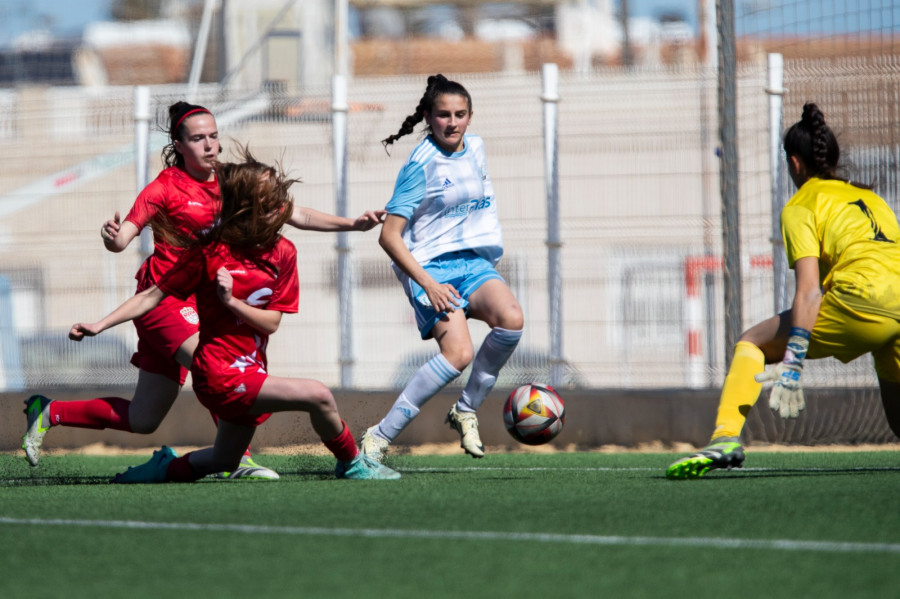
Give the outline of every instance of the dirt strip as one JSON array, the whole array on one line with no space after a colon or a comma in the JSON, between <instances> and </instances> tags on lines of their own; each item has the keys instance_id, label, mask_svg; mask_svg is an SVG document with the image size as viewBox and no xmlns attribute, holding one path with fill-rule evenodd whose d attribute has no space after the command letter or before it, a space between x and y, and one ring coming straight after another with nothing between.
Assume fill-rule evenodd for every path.
<instances>
[{"instance_id":1,"label":"dirt strip","mask_svg":"<svg viewBox=\"0 0 900 599\"><path fill-rule=\"evenodd\" d=\"M513 446L489 446L484 449L488 454L513 453L547 454L579 452L608 453L686 453L699 449L689 444L683 443L673 444L648 443L633 447L607 445L591 448L580 448L574 445L560 447L552 445L536 446L517 445ZM853 452L878 451L900 451L900 442L880 444L840 445L785 445L767 444L745 445L746 449L755 452ZM125 448L112 446L101 443L95 443L76 449L44 451L43 456L78 455L147 455L159 447L135 448ZM457 443L428 443L412 446L399 445L391 447L391 455L456 455L462 451ZM328 451L322 444L305 444L286 446L253 448L254 453L276 455L328 455ZM201 448L188 446L172 446L179 455ZM21 452L0 452L9 456Z\"/></svg>"}]
</instances>

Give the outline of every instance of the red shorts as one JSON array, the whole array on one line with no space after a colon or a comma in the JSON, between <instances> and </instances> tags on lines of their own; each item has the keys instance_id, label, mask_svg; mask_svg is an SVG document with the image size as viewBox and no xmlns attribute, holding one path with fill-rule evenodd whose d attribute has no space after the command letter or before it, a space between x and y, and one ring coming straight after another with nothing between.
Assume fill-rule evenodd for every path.
<instances>
[{"instance_id":1,"label":"red shorts","mask_svg":"<svg viewBox=\"0 0 900 599\"><path fill-rule=\"evenodd\" d=\"M237 383L236 386L229 384L227 390L220 390L211 387L209 380L203 372L196 368L191 371L194 391L200 403L216 416L221 419L231 423L246 426L259 426L270 417L271 413L256 415L247 414L254 404L262 386L268 375L258 371L244 374L239 377L230 377L230 383Z\"/></svg>"},{"instance_id":2,"label":"red shorts","mask_svg":"<svg viewBox=\"0 0 900 599\"><path fill-rule=\"evenodd\" d=\"M188 370L175 361L174 356L180 346L199 330L199 318L196 311L196 303L193 296L184 302L172 296L166 296L158 306L145 315L133 321L138 335L138 347L131 359L131 363L144 371L165 376L180 384L184 384Z\"/></svg>"}]
</instances>

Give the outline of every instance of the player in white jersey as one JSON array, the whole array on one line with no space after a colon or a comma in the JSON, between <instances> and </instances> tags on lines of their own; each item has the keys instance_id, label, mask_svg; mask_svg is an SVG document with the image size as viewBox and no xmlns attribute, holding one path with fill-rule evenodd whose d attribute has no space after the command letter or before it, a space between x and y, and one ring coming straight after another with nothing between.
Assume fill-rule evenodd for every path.
<instances>
[{"instance_id":1,"label":"player in white jersey","mask_svg":"<svg viewBox=\"0 0 900 599\"><path fill-rule=\"evenodd\" d=\"M412 131L424 119L427 135L413 151L398 176L379 240L389 257L414 310L422 339L435 338L441 351L415 373L383 419L364 433L361 443L362 452L377 461L428 400L460 374L472 362L472 371L460 398L451 407L445 421L461 435L461 447L474 458L484 457L484 448L479 436L476 412L497 380L498 374L515 349L522 335L523 315L519 303L494 267L503 253L502 236L493 189L486 166L483 142L479 136L465 134L473 114L471 96L463 86L439 74L428 78L427 88L414 113L406 118L399 131L382 141L385 147ZM480 319L492 327L475 356L466 318Z\"/></svg>"},{"instance_id":2,"label":"player in white jersey","mask_svg":"<svg viewBox=\"0 0 900 599\"><path fill-rule=\"evenodd\" d=\"M463 137L465 150L461 152L448 153L439 146L432 136L427 137L414 149L399 175L393 196L386 209L409 220L402 232L402 240L420 265L448 252L472 250L495 266L502 254L502 237L492 185L487 173L483 140L477 136L466 133Z\"/></svg>"}]
</instances>

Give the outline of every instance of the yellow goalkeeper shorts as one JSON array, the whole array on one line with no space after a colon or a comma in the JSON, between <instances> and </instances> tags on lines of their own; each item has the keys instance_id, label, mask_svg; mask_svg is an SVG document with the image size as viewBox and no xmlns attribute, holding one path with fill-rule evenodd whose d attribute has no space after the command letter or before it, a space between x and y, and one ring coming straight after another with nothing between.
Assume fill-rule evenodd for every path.
<instances>
[{"instance_id":1,"label":"yellow goalkeeper shorts","mask_svg":"<svg viewBox=\"0 0 900 599\"><path fill-rule=\"evenodd\" d=\"M872 353L878 378L894 382L900 382L900 322L888 316L863 312L850 306L831 293L825 292L815 325L811 333L810 342L807 359L834 357L845 364L867 353Z\"/></svg>"}]
</instances>

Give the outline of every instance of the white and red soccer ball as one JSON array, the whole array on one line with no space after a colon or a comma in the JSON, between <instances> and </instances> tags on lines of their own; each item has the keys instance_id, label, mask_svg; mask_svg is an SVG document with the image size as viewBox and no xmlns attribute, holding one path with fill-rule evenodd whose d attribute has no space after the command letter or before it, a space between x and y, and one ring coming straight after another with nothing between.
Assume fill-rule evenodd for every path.
<instances>
[{"instance_id":1,"label":"white and red soccer ball","mask_svg":"<svg viewBox=\"0 0 900 599\"><path fill-rule=\"evenodd\" d=\"M504 405L503 418L507 431L518 442L529 445L539 445L547 443L559 434L565 422L565 406L559 395L551 386L539 382L517 387L509 396Z\"/></svg>"}]
</instances>

